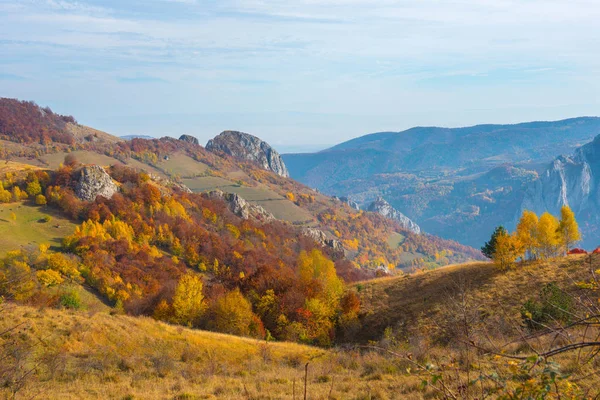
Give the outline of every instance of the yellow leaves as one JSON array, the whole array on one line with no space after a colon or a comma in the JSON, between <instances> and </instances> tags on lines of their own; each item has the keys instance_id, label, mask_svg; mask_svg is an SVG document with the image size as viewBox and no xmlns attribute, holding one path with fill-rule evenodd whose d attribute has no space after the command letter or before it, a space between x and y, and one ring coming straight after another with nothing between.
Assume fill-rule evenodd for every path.
<instances>
[{"instance_id":1,"label":"yellow leaves","mask_svg":"<svg viewBox=\"0 0 600 400\"><path fill-rule=\"evenodd\" d=\"M173 311L176 322L186 325L193 326L197 324L199 319L206 309L203 292L203 282L199 275L190 272L182 276L176 288L173 298Z\"/></svg>"},{"instance_id":2,"label":"yellow leaves","mask_svg":"<svg viewBox=\"0 0 600 400\"><path fill-rule=\"evenodd\" d=\"M573 243L581 240L581 235L573 211L566 205L561 208L561 218L559 222L558 231L559 240L561 245L565 246L565 250L568 251Z\"/></svg>"},{"instance_id":3,"label":"yellow leaves","mask_svg":"<svg viewBox=\"0 0 600 400\"><path fill-rule=\"evenodd\" d=\"M241 234L239 229L235 226L231 224L227 224L226 227L227 229L232 235L236 240L239 239L240 235Z\"/></svg>"},{"instance_id":4,"label":"yellow leaves","mask_svg":"<svg viewBox=\"0 0 600 400\"><path fill-rule=\"evenodd\" d=\"M36 272L36 276L38 280L42 285L46 287L50 287L55 286L61 284L64 280L58 272L53 270L41 270Z\"/></svg>"},{"instance_id":5,"label":"yellow leaves","mask_svg":"<svg viewBox=\"0 0 600 400\"><path fill-rule=\"evenodd\" d=\"M513 265L517 258L521 257L523 253L523 246L516 234L500 233L497 238L496 246L493 257L494 262L500 267L504 269Z\"/></svg>"},{"instance_id":6,"label":"yellow leaves","mask_svg":"<svg viewBox=\"0 0 600 400\"><path fill-rule=\"evenodd\" d=\"M359 246L359 242L357 238L353 238L355 239L348 239L343 241L344 247L345 247L350 250L357 251Z\"/></svg>"},{"instance_id":7,"label":"yellow leaves","mask_svg":"<svg viewBox=\"0 0 600 400\"><path fill-rule=\"evenodd\" d=\"M239 259L243 259L243 257L239 252L235 251L233 253L234 258Z\"/></svg>"},{"instance_id":8,"label":"yellow leaves","mask_svg":"<svg viewBox=\"0 0 600 400\"><path fill-rule=\"evenodd\" d=\"M217 219L217 215L210 210L206 208L203 208L202 211L203 217L207 220L213 224L216 224L218 217Z\"/></svg>"},{"instance_id":9,"label":"yellow leaves","mask_svg":"<svg viewBox=\"0 0 600 400\"><path fill-rule=\"evenodd\" d=\"M292 192L288 192L287 194L286 192L286 198L291 201L294 202L296 201L296 197L295 196Z\"/></svg>"}]
</instances>

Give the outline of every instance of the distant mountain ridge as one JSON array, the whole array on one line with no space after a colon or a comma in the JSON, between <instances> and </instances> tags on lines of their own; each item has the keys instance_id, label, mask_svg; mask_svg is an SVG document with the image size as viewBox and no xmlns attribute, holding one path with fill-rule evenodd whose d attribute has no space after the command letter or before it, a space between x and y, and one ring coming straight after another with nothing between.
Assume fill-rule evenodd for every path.
<instances>
[{"instance_id":1,"label":"distant mountain ridge","mask_svg":"<svg viewBox=\"0 0 600 400\"><path fill-rule=\"evenodd\" d=\"M522 202L529 184L545 171L547 164L559 155L571 153L600 134L600 117L581 117L549 122L531 122L508 125L488 124L462 128L416 127L400 132L379 132L353 139L317 153L303 154L284 154L283 158L293 178L330 195L351 197L364 208L379 197L384 197L392 206L427 232L477 247L482 245L495 225L502 224L509 225Z\"/></svg>"}]
</instances>

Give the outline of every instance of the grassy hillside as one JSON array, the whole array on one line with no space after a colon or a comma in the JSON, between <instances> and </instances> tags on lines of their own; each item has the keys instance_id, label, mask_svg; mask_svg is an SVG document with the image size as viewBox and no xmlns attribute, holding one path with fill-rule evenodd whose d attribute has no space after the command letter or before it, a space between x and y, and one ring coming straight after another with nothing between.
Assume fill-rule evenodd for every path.
<instances>
[{"instance_id":1,"label":"grassy hillside","mask_svg":"<svg viewBox=\"0 0 600 400\"><path fill-rule=\"evenodd\" d=\"M6 361L0 368L0 376L11 381L0 386L0 395L10 396L16 391L17 398L80 399L94 398L141 399L297 399L303 397L305 366L308 362L307 392L310 399L384 399L563 398L567 399L592 398L597 394L597 370L600 364L587 350L562 354L549 360L534 357L535 362L505 358L501 354L518 357L534 354L532 349L549 345L554 347L578 341L578 336L544 338L543 331L520 337L510 336L511 327L497 317L510 318L523 302L548 282L556 282L571 294L578 294L576 282L590 275L586 256L528 265L502 272L491 264L476 263L453 266L408 277L376 280L355 285L363 298L364 333L383 335L382 340L363 346L346 346L335 349L324 349L283 342L275 343L173 326L147 318L125 316L95 308L84 311L31 307L6 303L0 306L0 351ZM467 343L440 340L435 326L427 323L435 318L445 334L458 339L464 334L446 324L462 322L465 315L476 336L481 331L480 319L493 319L494 336L504 336L511 343L495 352L478 350ZM468 304L476 304L478 319L468 312ZM377 319L385 319L398 330L388 330ZM600 267L600 259L592 259L591 269ZM592 328L585 332L593 338L599 332Z\"/></svg>"},{"instance_id":2,"label":"grassy hillside","mask_svg":"<svg viewBox=\"0 0 600 400\"><path fill-rule=\"evenodd\" d=\"M62 239L74 232L76 224L50 208L45 206L36 206L23 202L18 203L0 204L0 253L0 257L10 250L14 250L29 246L33 246L37 248L40 244L49 244L52 246L61 246Z\"/></svg>"},{"instance_id":3,"label":"grassy hillside","mask_svg":"<svg viewBox=\"0 0 600 400\"><path fill-rule=\"evenodd\" d=\"M356 338L360 340L379 339L386 328L403 329L408 326L416 326L421 319L434 320L450 312L454 302L462 293L466 293L472 298L471 302L491 316L500 311L517 320L520 319L520 308L528 298L536 295L544 285L553 281L566 290L578 292L576 283L590 277L589 257L577 255L544 262L536 262L520 265L508 271L503 271L491 262L483 263L478 262L450 266L431 271L398 277L384 278L359 283L354 285L362 300L362 318L363 328ZM592 271L600 268L600 255L593 257Z\"/></svg>"},{"instance_id":4,"label":"grassy hillside","mask_svg":"<svg viewBox=\"0 0 600 400\"><path fill-rule=\"evenodd\" d=\"M375 354L365 357L355 354L321 349L289 343L272 343L167 325L148 318L136 318L99 312L91 314L72 311L34 308L23 306L5 305L0 323L0 333L18 324L18 330L2 335L1 343L20 350L17 359L9 358L9 362L21 365L24 373L35 367L35 372L23 380L23 388L17 391L17 398L76 399L112 398L117 399L267 399L302 398L305 365L309 362L308 397L312 399L346 399L393 398L386 393L406 394L407 399L421 399L420 379L407 375L392 363ZM1 386L0 395L11 396L10 387Z\"/></svg>"}]
</instances>

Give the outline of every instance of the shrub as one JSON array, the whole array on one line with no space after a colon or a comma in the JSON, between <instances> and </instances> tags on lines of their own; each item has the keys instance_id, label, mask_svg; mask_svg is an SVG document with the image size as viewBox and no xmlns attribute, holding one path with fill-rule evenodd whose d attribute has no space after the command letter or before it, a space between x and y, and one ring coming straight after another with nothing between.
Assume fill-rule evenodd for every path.
<instances>
[{"instance_id":1,"label":"shrub","mask_svg":"<svg viewBox=\"0 0 600 400\"><path fill-rule=\"evenodd\" d=\"M549 283L540 290L540 301L536 300L530 299L525 302L521 309L521 316L525 324L529 329L534 330L542 328L549 323L556 322L569 323L571 319L573 304L573 300L571 296L563 291L554 283Z\"/></svg>"},{"instance_id":2,"label":"shrub","mask_svg":"<svg viewBox=\"0 0 600 400\"><path fill-rule=\"evenodd\" d=\"M62 307L76 310L81 308L81 302L80 297L78 292L74 290L71 290L62 294L59 300L59 303Z\"/></svg>"}]
</instances>

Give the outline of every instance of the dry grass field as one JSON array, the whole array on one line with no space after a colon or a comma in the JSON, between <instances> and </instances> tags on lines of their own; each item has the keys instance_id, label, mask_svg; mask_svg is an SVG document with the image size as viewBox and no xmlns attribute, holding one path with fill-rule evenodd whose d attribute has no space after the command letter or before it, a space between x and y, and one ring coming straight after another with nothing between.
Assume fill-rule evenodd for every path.
<instances>
[{"instance_id":1,"label":"dry grass field","mask_svg":"<svg viewBox=\"0 0 600 400\"><path fill-rule=\"evenodd\" d=\"M531 366L456 342L441 342L436 336L442 328L444 335L458 335L465 309L454 308L459 298L475 305L477 315L489 317L514 313L525 300L547 282L555 282L573 289L577 280L584 279L591 268L584 256L518 266L503 272L489 262L458 265L398 278L384 278L353 285L362 298L363 328L351 340L372 338L378 341L325 349L290 343L275 343L173 326L145 317L124 316L113 310L109 312L88 298L87 305L80 311L25 306L6 303L0 306L0 346L18 385L3 385L0 394L10 398L79 399L107 398L119 399L303 399L305 367L308 363L307 393L309 399L374 399L495 398L508 393L515 398L591 398L599 377L600 361L580 362L576 352L552 359L560 363L560 376L569 376L569 380L556 380L550 390L560 390L561 396L540 396L547 386L544 365ZM507 354L529 355L532 351L517 337ZM509 332L501 324L493 326L495 338L511 339ZM539 336L530 340L540 345L549 345ZM479 330L479 322L472 318L468 326ZM600 267L599 260L592 260L591 269ZM439 326L429 324L437 318ZM401 329L414 334L404 336Z\"/></svg>"}]
</instances>

